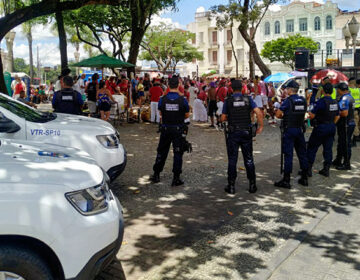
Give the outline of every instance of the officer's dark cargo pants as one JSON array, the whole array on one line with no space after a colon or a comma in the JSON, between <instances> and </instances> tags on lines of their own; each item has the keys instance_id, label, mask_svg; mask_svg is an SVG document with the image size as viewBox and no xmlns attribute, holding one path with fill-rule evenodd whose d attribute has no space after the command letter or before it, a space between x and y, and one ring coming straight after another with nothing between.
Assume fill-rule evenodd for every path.
<instances>
[{"instance_id":1,"label":"officer's dark cargo pants","mask_svg":"<svg viewBox=\"0 0 360 280\"><path fill-rule=\"evenodd\" d=\"M155 173L162 173L167 157L172 142L174 155L173 168L172 172L176 175L180 175L182 172L182 159L183 155L182 146L183 140L182 133L182 129L179 127L168 127L166 128L162 128L162 132L161 132L159 144L157 150L157 155L155 163L153 169Z\"/></svg>"},{"instance_id":2,"label":"officer's dark cargo pants","mask_svg":"<svg viewBox=\"0 0 360 280\"><path fill-rule=\"evenodd\" d=\"M294 147L297 154L300 164L300 168L303 170L308 170L308 163L306 151L306 144L303 132L302 133L302 128L288 128L284 130L283 138L283 142L284 164L284 174L291 174L293 166L293 153Z\"/></svg>"},{"instance_id":3,"label":"officer's dark cargo pants","mask_svg":"<svg viewBox=\"0 0 360 280\"><path fill-rule=\"evenodd\" d=\"M337 126L338 139L337 152L337 159L341 160L344 159L344 163L346 164L350 163L351 155L352 153L351 148L351 144L352 144L351 140L355 127L355 125L348 125L346 128L344 123L343 122L339 122ZM347 136L345 135L347 132ZM347 158L345 157L348 156Z\"/></svg>"},{"instance_id":4,"label":"officer's dark cargo pants","mask_svg":"<svg viewBox=\"0 0 360 280\"><path fill-rule=\"evenodd\" d=\"M248 180L255 180L256 177L255 172L255 167L253 157L253 149L252 136L250 131L242 130L240 131L236 131L228 134L227 146L228 160L228 178L229 182L235 182L237 175L237 168L238 155L239 147L241 147L244 163L246 169L247 175Z\"/></svg>"},{"instance_id":5,"label":"officer's dark cargo pants","mask_svg":"<svg viewBox=\"0 0 360 280\"><path fill-rule=\"evenodd\" d=\"M315 162L316 154L320 146L323 145L323 149L324 165L330 166L332 162L333 155L332 154L332 149L335 135L336 131L336 127L335 124L320 124L314 128L312 132L308 143L307 154L308 161L311 165Z\"/></svg>"}]
</instances>

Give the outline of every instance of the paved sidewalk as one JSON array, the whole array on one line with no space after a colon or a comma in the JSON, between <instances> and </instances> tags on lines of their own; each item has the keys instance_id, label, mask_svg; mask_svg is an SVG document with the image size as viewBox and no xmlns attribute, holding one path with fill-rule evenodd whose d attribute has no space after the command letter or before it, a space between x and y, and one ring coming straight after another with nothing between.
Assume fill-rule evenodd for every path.
<instances>
[{"instance_id":1,"label":"paved sidewalk","mask_svg":"<svg viewBox=\"0 0 360 280\"><path fill-rule=\"evenodd\" d=\"M151 165L155 156L153 148L158 136L151 131L155 126L132 126L132 131L123 134L122 139L127 147L130 159L125 175L118 180L118 186L113 189L125 208L126 229L124 243L118 254L119 261L102 274L98 279L126 279L119 271L123 268L127 280L158 279L184 280L193 279L199 280L206 279L267 279L298 246L308 233L312 231L344 195L360 178L360 148L354 149L353 170L347 172L331 170L331 178L324 178L317 173L321 166L321 149L314 167L315 175L310 180L310 187L302 187L292 177L293 189L289 190L278 189L273 186L274 180L279 178L279 143L274 143L278 138L278 129L271 130L268 126L263 136L258 138L254 147L259 191L254 195L247 193L248 184L245 171L240 168L237 183L237 193L235 197L228 197L222 189L226 183L226 154L222 134L196 127L191 128L194 146L194 154L185 156L184 177L186 183L185 187L173 188L169 187L171 180L170 168L173 160L168 161L160 184L154 185L148 184L146 174L151 174ZM294 175L299 167L294 159ZM240 155L239 167L244 166ZM139 155L139 146L143 153Z\"/></svg>"},{"instance_id":2,"label":"paved sidewalk","mask_svg":"<svg viewBox=\"0 0 360 280\"><path fill-rule=\"evenodd\" d=\"M273 274L270 280L311 280L315 279L332 280L349 280L360 279L360 229L359 225L360 221L360 184L358 184L346 193L343 199L339 202L311 233L309 233L301 244L285 262L281 264Z\"/></svg>"}]
</instances>

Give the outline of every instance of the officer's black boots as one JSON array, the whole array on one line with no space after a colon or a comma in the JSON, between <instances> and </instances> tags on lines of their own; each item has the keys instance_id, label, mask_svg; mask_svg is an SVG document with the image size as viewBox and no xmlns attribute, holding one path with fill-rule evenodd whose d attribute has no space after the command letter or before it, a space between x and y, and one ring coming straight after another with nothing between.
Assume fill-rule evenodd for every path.
<instances>
[{"instance_id":1,"label":"officer's black boots","mask_svg":"<svg viewBox=\"0 0 360 280\"><path fill-rule=\"evenodd\" d=\"M288 174L284 173L284 175L283 179L277 182L276 181L274 185L277 187L285 188L289 189L291 188L290 181L290 174Z\"/></svg>"},{"instance_id":2,"label":"officer's black boots","mask_svg":"<svg viewBox=\"0 0 360 280\"><path fill-rule=\"evenodd\" d=\"M155 172L150 178L150 181L153 183L159 183L160 181L160 174Z\"/></svg>"},{"instance_id":3,"label":"officer's black boots","mask_svg":"<svg viewBox=\"0 0 360 280\"><path fill-rule=\"evenodd\" d=\"M256 184L256 180L250 180L249 183L249 192L252 193L256 193L257 189Z\"/></svg>"},{"instance_id":4,"label":"officer's black boots","mask_svg":"<svg viewBox=\"0 0 360 280\"><path fill-rule=\"evenodd\" d=\"M325 165L325 163L323 169L322 168L319 172L320 175L326 176L324 177L329 177L329 171L330 167L329 165Z\"/></svg>"},{"instance_id":5,"label":"officer's black boots","mask_svg":"<svg viewBox=\"0 0 360 280\"><path fill-rule=\"evenodd\" d=\"M338 170L351 170L351 167L350 162L344 162L344 164L337 165L335 168Z\"/></svg>"},{"instance_id":6,"label":"officer's black boots","mask_svg":"<svg viewBox=\"0 0 360 280\"><path fill-rule=\"evenodd\" d=\"M235 194L235 181L233 181L229 180L228 183L228 184L225 188L224 190L226 190L224 191L230 194Z\"/></svg>"},{"instance_id":7,"label":"officer's black boots","mask_svg":"<svg viewBox=\"0 0 360 280\"><path fill-rule=\"evenodd\" d=\"M340 166L341 164L341 158L336 157L335 160L332 161L332 165L336 167L336 166Z\"/></svg>"},{"instance_id":8,"label":"officer's black boots","mask_svg":"<svg viewBox=\"0 0 360 280\"><path fill-rule=\"evenodd\" d=\"M179 186L184 184L184 180L183 182L180 178L180 175L175 175L174 173L174 175L171 186Z\"/></svg>"},{"instance_id":9,"label":"officer's black boots","mask_svg":"<svg viewBox=\"0 0 360 280\"><path fill-rule=\"evenodd\" d=\"M301 177L298 181L298 183L304 186L308 186L308 170L304 170L301 175Z\"/></svg>"}]
</instances>

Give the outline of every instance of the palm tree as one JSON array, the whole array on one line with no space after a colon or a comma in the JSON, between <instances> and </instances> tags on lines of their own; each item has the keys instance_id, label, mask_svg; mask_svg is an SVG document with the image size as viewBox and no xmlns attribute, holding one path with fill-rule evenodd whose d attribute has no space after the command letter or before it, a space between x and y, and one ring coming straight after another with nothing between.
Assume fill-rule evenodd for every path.
<instances>
[{"instance_id":1,"label":"palm tree","mask_svg":"<svg viewBox=\"0 0 360 280\"><path fill-rule=\"evenodd\" d=\"M22 25L22 29L24 34L25 34L28 41L29 48L29 52L30 70L30 76L32 82L34 77L33 58L33 50L32 46L33 42L32 33L32 23L28 21L23 24Z\"/></svg>"}]
</instances>

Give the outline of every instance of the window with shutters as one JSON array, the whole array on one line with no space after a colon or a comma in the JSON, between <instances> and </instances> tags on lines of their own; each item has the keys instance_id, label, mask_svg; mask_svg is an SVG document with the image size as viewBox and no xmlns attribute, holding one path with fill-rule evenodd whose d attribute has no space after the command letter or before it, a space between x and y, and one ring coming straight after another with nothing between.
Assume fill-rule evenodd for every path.
<instances>
[{"instance_id":1,"label":"window with shutters","mask_svg":"<svg viewBox=\"0 0 360 280\"><path fill-rule=\"evenodd\" d=\"M228 44L231 43L232 37L231 30L227 30L227 42Z\"/></svg>"},{"instance_id":2,"label":"window with shutters","mask_svg":"<svg viewBox=\"0 0 360 280\"><path fill-rule=\"evenodd\" d=\"M326 44L326 50L327 56L332 55L332 42L328 41Z\"/></svg>"},{"instance_id":3,"label":"window with shutters","mask_svg":"<svg viewBox=\"0 0 360 280\"><path fill-rule=\"evenodd\" d=\"M300 18L299 21L299 31L307 31L308 27L307 29L307 18Z\"/></svg>"},{"instance_id":4,"label":"window with shutters","mask_svg":"<svg viewBox=\"0 0 360 280\"><path fill-rule=\"evenodd\" d=\"M265 22L265 27L264 34L266 35L270 35L270 23L269 22Z\"/></svg>"},{"instance_id":5,"label":"window with shutters","mask_svg":"<svg viewBox=\"0 0 360 280\"><path fill-rule=\"evenodd\" d=\"M212 64L217 65L217 59L218 55L217 51L213 51L212 54Z\"/></svg>"},{"instance_id":6,"label":"window with shutters","mask_svg":"<svg viewBox=\"0 0 360 280\"><path fill-rule=\"evenodd\" d=\"M215 45L216 45L218 40L217 39L217 31L213 31L212 34L212 44Z\"/></svg>"},{"instance_id":7,"label":"window with shutters","mask_svg":"<svg viewBox=\"0 0 360 280\"><path fill-rule=\"evenodd\" d=\"M227 64L231 64L232 60L232 50L227 50Z\"/></svg>"},{"instance_id":8,"label":"window with shutters","mask_svg":"<svg viewBox=\"0 0 360 280\"><path fill-rule=\"evenodd\" d=\"M281 22L277 21L275 23L275 31L274 29L275 33L274 31L275 34L280 34L280 23Z\"/></svg>"},{"instance_id":9,"label":"window with shutters","mask_svg":"<svg viewBox=\"0 0 360 280\"><path fill-rule=\"evenodd\" d=\"M326 17L326 28L327 30L331 30L332 28L332 18L330 15Z\"/></svg>"},{"instance_id":10,"label":"window with shutters","mask_svg":"<svg viewBox=\"0 0 360 280\"><path fill-rule=\"evenodd\" d=\"M320 17L316 16L318 17L315 17L314 22L314 30L316 31L320 31L321 29L321 22Z\"/></svg>"},{"instance_id":11,"label":"window with shutters","mask_svg":"<svg viewBox=\"0 0 360 280\"><path fill-rule=\"evenodd\" d=\"M286 20L286 32L294 32L294 20Z\"/></svg>"}]
</instances>

